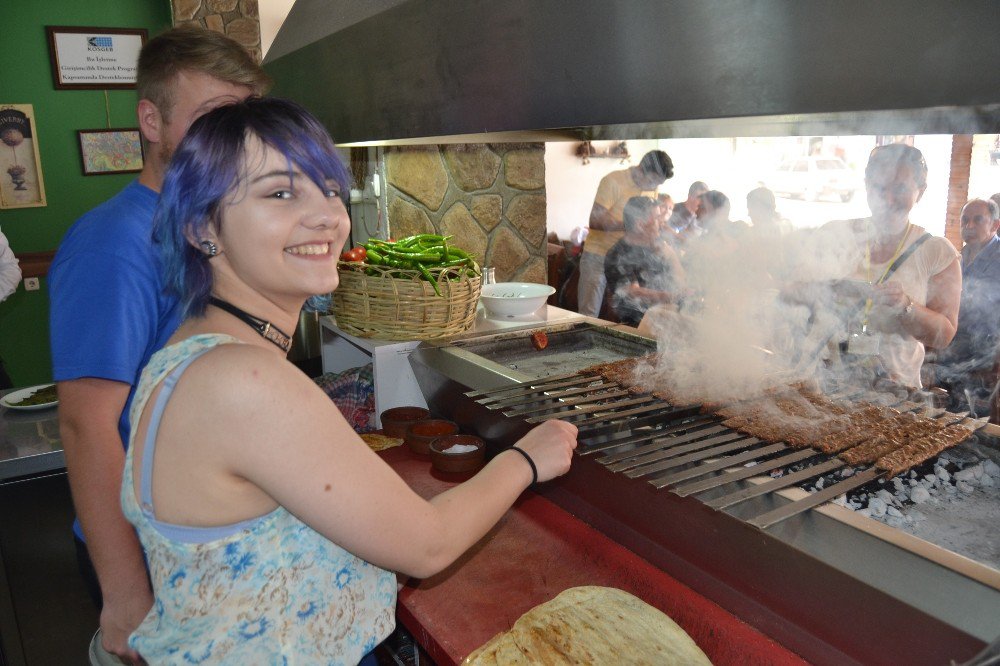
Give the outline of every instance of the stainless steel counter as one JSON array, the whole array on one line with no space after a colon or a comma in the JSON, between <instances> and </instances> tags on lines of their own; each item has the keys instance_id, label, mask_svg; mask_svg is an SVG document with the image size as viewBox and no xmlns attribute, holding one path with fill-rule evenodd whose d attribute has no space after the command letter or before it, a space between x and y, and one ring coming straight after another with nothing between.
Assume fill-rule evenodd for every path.
<instances>
[{"instance_id":1,"label":"stainless steel counter","mask_svg":"<svg viewBox=\"0 0 1000 666\"><path fill-rule=\"evenodd\" d=\"M0 407L0 483L19 477L65 469L65 463L58 425L58 407L34 411L21 411Z\"/></svg>"}]
</instances>

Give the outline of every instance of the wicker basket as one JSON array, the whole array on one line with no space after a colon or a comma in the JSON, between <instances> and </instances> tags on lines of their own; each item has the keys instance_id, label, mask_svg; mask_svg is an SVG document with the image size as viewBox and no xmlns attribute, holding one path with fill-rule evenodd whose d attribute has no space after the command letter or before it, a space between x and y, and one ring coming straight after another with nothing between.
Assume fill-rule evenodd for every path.
<instances>
[{"instance_id":1,"label":"wicker basket","mask_svg":"<svg viewBox=\"0 0 1000 666\"><path fill-rule=\"evenodd\" d=\"M428 269L437 281L442 295L436 294L430 282L422 279L419 271L367 265L361 271L358 264L339 262L340 285L333 293L332 311L340 329L355 336L388 340L422 340L445 337L458 334L470 328L475 319L481 283L480 277L465 267Z\"/></svg>"}]
</instances>

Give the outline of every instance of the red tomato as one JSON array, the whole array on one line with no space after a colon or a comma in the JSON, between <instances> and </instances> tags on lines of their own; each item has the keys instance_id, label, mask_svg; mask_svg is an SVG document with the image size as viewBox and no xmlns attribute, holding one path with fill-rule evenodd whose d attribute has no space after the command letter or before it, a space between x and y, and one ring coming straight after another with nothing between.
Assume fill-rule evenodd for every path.
<instances>
[{"instance_id":1,"label":"red tomato","mask_svg":"<svg viewBox=\"0 0 1000 666\"><path fill-rule=\"evenodd\" d=\"M536 350L542 350L547 347L548 341L546 333L542 331L539 331L531 334L531 340L532 344Z\"/></svg>"},{"instance_id":2,"label":"red tomato","mask_svg":"<svg viewBox=\"0 0 1000 666\"><path fill-rule=\"evenodd\" d=\"M365 247L359 246L343 253L340 257L340 261L351 262L364 262L367 257L367 253Z\"/></svg>"}]
</instances>

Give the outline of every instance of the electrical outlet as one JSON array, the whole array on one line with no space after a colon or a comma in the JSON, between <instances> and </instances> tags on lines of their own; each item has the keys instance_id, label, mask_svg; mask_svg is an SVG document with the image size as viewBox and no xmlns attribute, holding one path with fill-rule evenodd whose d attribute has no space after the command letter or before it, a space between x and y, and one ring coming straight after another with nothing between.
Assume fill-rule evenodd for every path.
<instances>
[{"instance_id":1,"label":"electrical outlet","mask_svg":"<svg viewBox=\"0 0 1000 666\"><path fill-rule=\"evenodd\" d=\"M35 277L24 278L24 284L25 290L30 291L39 290L40 287L39 282L39 278Z\"/></svg>"}]
</instances>

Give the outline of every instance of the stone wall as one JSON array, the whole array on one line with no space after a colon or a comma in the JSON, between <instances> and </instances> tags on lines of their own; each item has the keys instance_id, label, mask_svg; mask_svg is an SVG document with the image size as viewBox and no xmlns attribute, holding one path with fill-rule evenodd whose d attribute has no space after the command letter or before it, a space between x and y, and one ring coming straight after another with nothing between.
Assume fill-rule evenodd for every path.
<instances>
[{"instance_id":1,"label":"stone wall","mask_svg":"<svg viewBox=\"0 0 1000 666\"><path fill-rule=\"evenodd\" d=\"M453 242L477 258L481 265L495 267L497 281L520 281L547 283L546 215L544 143L519 143L515 144L465 144L386 148L385 161L387 181L387 226L391 238L401 238L418 233L453 234Z\"/></svg>"},{"instance_id":2,"label":"stone wall","mask_svg":"<svg viewBox=\"0 0 1000 666\"><path fill-rule=\"evenodd\" d=\"M171 0L174 26L194 24L226 35L242 45L248 50L258 63L262 60L259 19L258 0Z\"/></svg>"}]
</instances>

